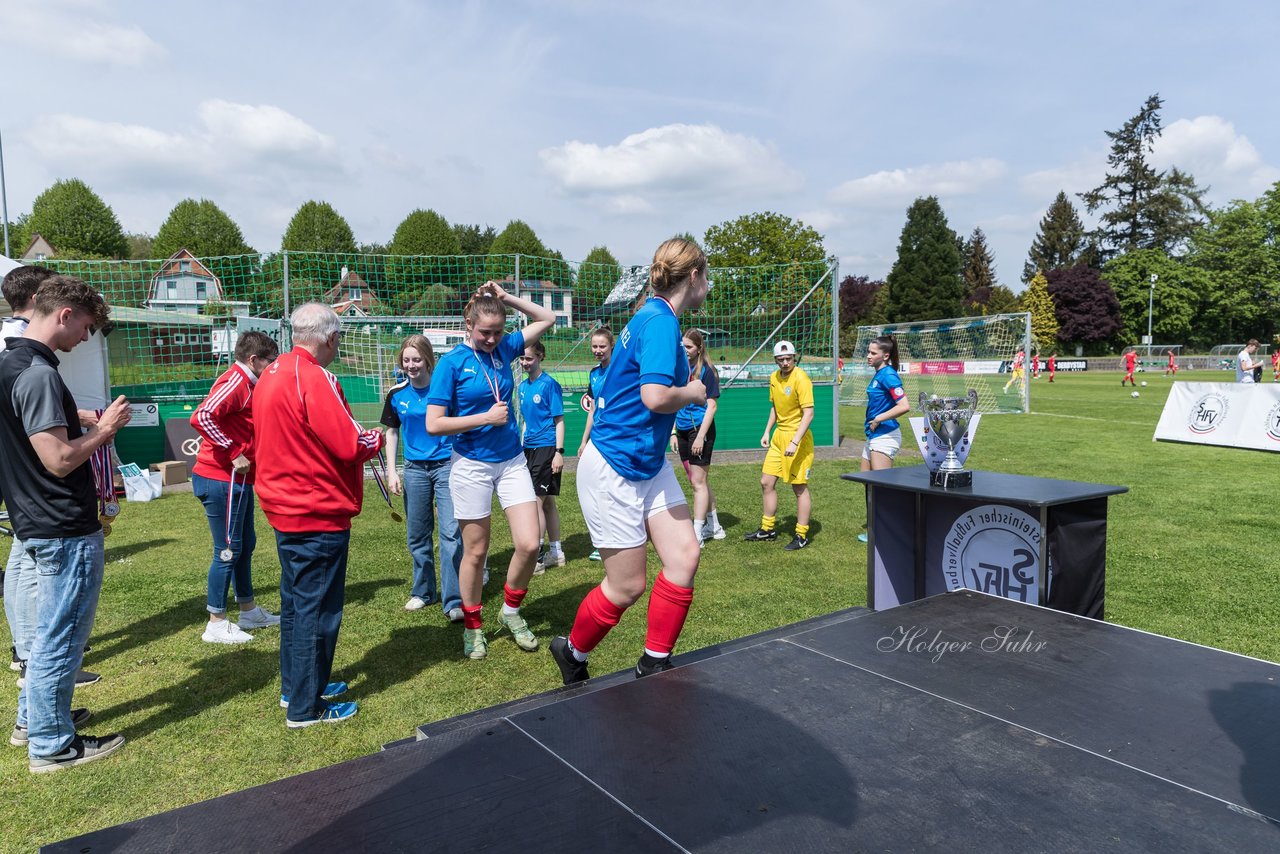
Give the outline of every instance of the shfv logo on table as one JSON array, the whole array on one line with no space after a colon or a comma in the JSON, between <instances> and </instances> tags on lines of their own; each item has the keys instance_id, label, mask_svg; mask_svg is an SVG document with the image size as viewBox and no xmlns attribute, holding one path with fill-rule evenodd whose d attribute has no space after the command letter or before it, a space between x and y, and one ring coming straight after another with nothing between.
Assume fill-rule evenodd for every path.
<instances>
[{"instance_id":1,"label":"shfv logo on table","mask_svg":"<svg viewBox=\"0 0 1280 854\"><path fill-rule=\"evenodd\" d=\"M1210 392L1200 397L1192 406L1188 413L1187 426L1194 433L1203 435L1210 433L1222 424L1225 419L1229 406L1229 402L1226 396L1217 392Z\"/></svg>"},{"instance_id":2,"label":"shfv logo on table","mask_svg":"<svg viewBox=\"0 0 1280 854\"><path fill-rule=\"evenodd\" d=\"M1005 505L983 505L965 512L956 519L944 540L943 557L943 574L948 591L968 589L1035 604L1039 602L1039 582L1040 552L1043 535L1039 521L1023 510Z\"/></svg>"}]
</instances>

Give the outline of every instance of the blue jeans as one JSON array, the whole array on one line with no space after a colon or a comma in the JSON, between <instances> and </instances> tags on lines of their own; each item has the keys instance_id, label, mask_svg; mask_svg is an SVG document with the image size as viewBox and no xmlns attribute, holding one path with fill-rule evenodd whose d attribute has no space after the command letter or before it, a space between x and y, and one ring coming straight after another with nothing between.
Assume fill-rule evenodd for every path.
<instances>
[{"instance_id":1,"label":"blue jeans","mask_svg":"<svg viewBox=\"0 0 1280 854\"><path fill-rule=\"evenodd\" d=\"M75 680L90 635L103 580L104 564L104 535L100 531L91 535L53 539L29 539L23 542L27 553L34 560L38 584L37 624L27 666L25 684L19 694L18 722L27 721L29 736L29 756L33 758L52 756L67 748L77 735L71 719L71 703Z\"/></svg>"},{"instance_id":2,"label":"blue jeans","mask_svg":"<svg viewBox=\"0 0 1280 854\"><path fill-rule=\"evenodd\" d=\"M343 610L350 530L336 532L276 533L277 549L281 567L280 655L282 692L289 700L287 719L297 721L313 720L328 707L320 694L330 678Z\"/></svg>"},{"instance_id":3,"label":"blue jeans","mask_svg":"<svg viewBox=\"0 0 1280 854\"><path fill-rule=\"evenodd\" d=\"M211 479L198 474L192 474L193 495L203 504L212 536L212 560L208 572L207 610L214 614L226 613L229 586L234 578L235 597L238 604L254 600L251 573L252 555L256 545L253 487L236 480L232 502L231 548L235 554L231 561L222 560L220 553L227 545L228 490L229 482Z\"/></svg>"},{"instance_id":4,"label":"blue jeans","mask_svg":"<svg viewBox=\"0 0 1280 854\"><path fill-rule=\"evenodd\" d=\"M440 556L441 601L444 612L462 606L458 576L462 550L460 529L454 511L449 485L450 459L434 463L406 460L403 477L408 546L413 563L413 583L411 595L430 601L436 599L436 576L432 535L437 519Z\"/></svg>"},{"instance_id":5,"label":"blue jeans","mask_svg":"<svg viewBox=\"0 0 1280 854\"><path fill-rule=\"evenodd\" d=\"M17 658L24 661L29 658L30 649L37 623L37 597L38 583L34 558L28 553L22 540L14 537L4 575L4 609L9 625ZM19 723L25 725L25 720L20 719Z\"/></svg>"}]
</instances>

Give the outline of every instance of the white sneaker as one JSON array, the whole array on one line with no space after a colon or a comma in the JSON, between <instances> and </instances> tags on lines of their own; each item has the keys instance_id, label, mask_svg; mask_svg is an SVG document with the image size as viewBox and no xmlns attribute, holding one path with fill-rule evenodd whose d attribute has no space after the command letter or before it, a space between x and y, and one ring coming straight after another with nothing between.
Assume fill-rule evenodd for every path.
<instances>
[{"instance_id":1,"label":"white sneaker","mask_svg":"<svg viewBox=\"0 0 1280 854\"><path fill-rule=\"evenodd\" d=\"M727 533L723 527L718 524L718 522L714 525L714 529L711 533L711 538L717 540L722 540L727 537Z\"/></svg>"},{"instance_id":2,"label":"white sneaker","mask_svg":"<svg viewBox=\"0 0 1280 854\"><path fill-rule=\"evenodd\" d=\"M427 603L422 597L413 596L408 600L404 606L404 610L409 611L416 611L425 607Z\"/></svg>"},{"instance_id":3,"label":"white sneaker","mask_svg":"<svg viewBox=\"0 0 1280 854\"><path fill-rule=\"evenodd\" d=\"M562 549L550 550L546 558L546 562L549 566L553 564L558 567L562 567L566 565L566 556Z\"/></svg>"},{"instance_id":4,"label":"white sneaker","mask_svg":"<svg viewBox=\"0 0 1280 854\"><path fill-rule=\"evenodd\" d=\"M207 643L230 644L238 644L253 641L253 636L245 632L235 623L229 620L222 620L215 622L209 622L202 635L202 640Z\"/></svg>"},{"instance_id":5,"label":"white sneaker","mask_svg":"<svg viewBox=\"0 0 1280 854\"><path fill-rule=\"evenodd\" d=\"M238 624L241 629L257 629L278 626L280 622L280 616L272 614L258 605L253 610L241 613Z\"/></svg>"}]
</instances>

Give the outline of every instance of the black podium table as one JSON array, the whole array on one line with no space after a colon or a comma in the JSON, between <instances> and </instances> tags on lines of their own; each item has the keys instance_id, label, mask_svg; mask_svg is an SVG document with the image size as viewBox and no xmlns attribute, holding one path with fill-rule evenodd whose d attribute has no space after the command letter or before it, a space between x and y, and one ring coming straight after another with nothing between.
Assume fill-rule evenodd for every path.
<instances>
[{"instance_id":1,"label":"black podium table","mask_svg":"<svg viewBox=\"0 0 1280 854\"><path fill-rule=\"evenodd\" d=\"M958 589L971 589L1098 619L1104 616L1107 496L1128 492L1127 487L976 471L971 486L945 489L932 486L926 465L844 474L844 478L868 486L868 605L877 611Z\"/></svg>"}]
</instances>

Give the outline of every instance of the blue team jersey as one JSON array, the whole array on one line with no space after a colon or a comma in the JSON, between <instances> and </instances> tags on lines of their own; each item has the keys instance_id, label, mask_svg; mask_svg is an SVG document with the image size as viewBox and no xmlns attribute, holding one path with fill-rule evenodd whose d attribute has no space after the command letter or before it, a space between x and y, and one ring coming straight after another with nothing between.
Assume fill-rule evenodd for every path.
<instances>
[{"instance_id":1,"label":"blue team jersey","mask_svg":"<svg viewBox=\"0 0 1280 854\"><path fill-rule=\"evenodd\" d=\"M695 429L702 425L707 409L706 405L695 404L691 403L679 410L676 414L675 426L679 429L684 430ZM717 399L720 393L718 374L715 368L707 364L703 364L699 378L705 386L708 400Z\"/></svg>"},{"instance_id":2,"label":"blue team jersey","mask_svg":"<svg viewBox=\"0 0 1280 854\"><path fill-rule=\"evenodd\" d=\"M676 413L662 414L649 410L641 400L640 387L646 383L670 387L688 384L689 366L682 344L679 322L669 303L660 297L651 297L631 319L615 344L609 368L595 398L596 406L591 441L614 470L625 479L647 480L656 476L661 469Z\"/></svg>"},{"instance_id":3,"label":"blue team jersey","mask_svg":"<svg viewBox=\"0 0 1280 854\"><path fill-rule=\"evenodd\" d=\"M588 381L588 389L590 395L593 401L599 394L603 381L609 367L604 364L599 364L590 370Z\"/></svg>"},{"instance_id":4,"label":"blue team jersey","mask_svg":"<svg viewBox=\"0 0 1280 854\"><path fill-rule=\"evenodd\" d=\"M419 389L404 381L390 390L386 397L380 422L387 427L398 429L402 440L404 459L408 461L435 462L449 459L452 453L454 436L431 436L426 429L425 419L430 386Z\"/></svg>"},{"instance_id":5,"label":"blue team jersey","mask_svg":"<svg viewBox=\"0 0 1280 854\"><path fill-rule=\"evenodd\" d=\"M486 412L496 403L492 386L496 382L500 398L509 405L509 414L507 424L481 426L456 435L453 449L463 457L481 462L503 462L521 454L522 448L512 400L514 385L511 364L525 348L523 332L518 330L504 336L492 354L478 351L465 344L459 344L440 359L433 374L427 400L428 404L444 406L449 417L464 417Z\"/></svg>"},{"instance_id":6,"label":"blue team jersey","mask_svg":"<svg viewBox=\"0 0 1280 854\"><path fill-rule=\"evenodd\" d=\"M523 447L528 448L556 447L555 434L555 418L564 416L562 386L549 374L543 371L536 380L527 380L520 385L520 409L524 422Z\"/></svg>"},{"instance_id":7,"label":"blue team jersey","mask_svg":"<svg viewBox=\"0 0 1280 854\"><path fill-rule=\"evenodd\" d=\"M888 434L900 428L896 419L881 422L877 430L871 431L869 426L872 419L892 409L904 399L906 394L898 373L887 363L877 371L867 387L867 405L864 426L868 438Z\"/></svg>"}]
</instances>

